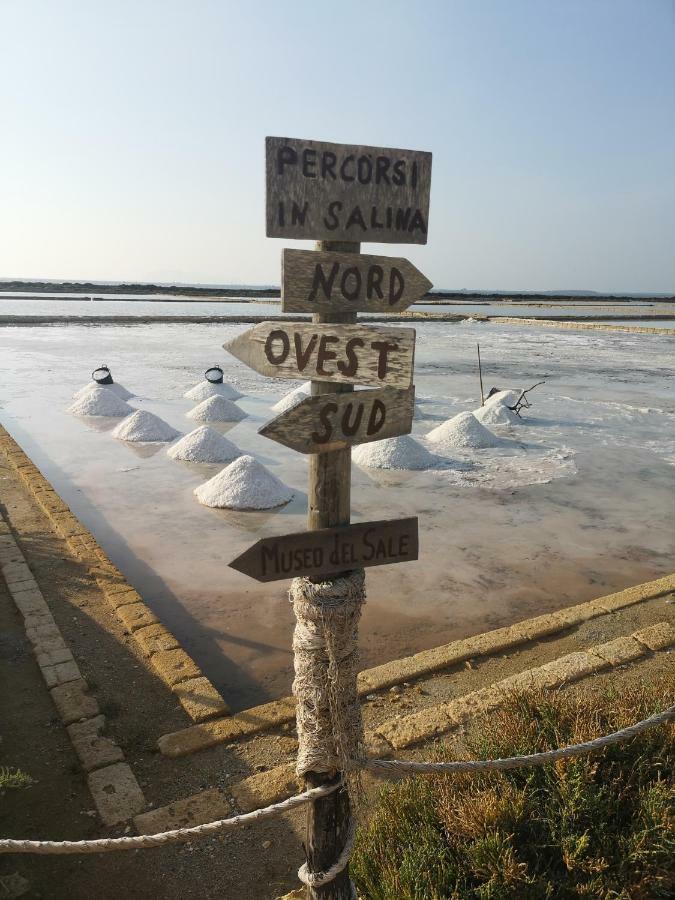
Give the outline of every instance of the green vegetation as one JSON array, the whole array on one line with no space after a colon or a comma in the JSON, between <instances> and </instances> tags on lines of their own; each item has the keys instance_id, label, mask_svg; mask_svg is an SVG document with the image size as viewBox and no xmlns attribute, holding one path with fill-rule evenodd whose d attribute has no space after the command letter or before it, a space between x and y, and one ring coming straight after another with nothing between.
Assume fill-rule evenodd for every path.
<instances>
[{"instance_id":1,"label":"green vegetation","mask_svg":"<svg viewBox=\"0 0 675 900\"><path fill-rule=\"evenodd\" d=\"M20 788L27 787L33 784L34 780L27 774L16 768L0 766L0 790L15 788Z\"/></svg>"},{"instance_id":2,"label":"green vegetation","mask_svg":"<svg viewBox=\"0 0 675 900\"><path fill-rule=\"evenodd\" d=\"M651 729L630 740L587 756L546 766L477 775L419 776L382 788L369 823L361 829L351 870L362 900L458 900L462 898L538 900L545 898L598 898L602 900L642 900L675 896L675 791L672 780L675 751L675 728L672 724ZM482 721L466 742L472 757L485 758L526 754L588 740L634 723L673 703L675 676L664 683L601 698L591 709L588 701L561 695L513 696L507 707Z\"/></svg>"}]
</instances>

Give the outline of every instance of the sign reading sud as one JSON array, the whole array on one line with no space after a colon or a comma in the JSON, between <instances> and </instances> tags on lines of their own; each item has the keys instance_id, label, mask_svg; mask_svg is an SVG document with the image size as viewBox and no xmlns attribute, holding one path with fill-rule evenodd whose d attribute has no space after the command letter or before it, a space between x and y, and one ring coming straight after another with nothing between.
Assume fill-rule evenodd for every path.
<instances>
[{"instance_id":1,"label":"sign reading sud","mask_svg":"<svg viewBox=\"0 0 675 900\"><path fill-rule=\"evenodd\" d=\"M266 216L268 237L295 239L412 244L427 244L432 154L428 152L333 143L277 137L266 137Z\"/></svg>"}]
</instances>

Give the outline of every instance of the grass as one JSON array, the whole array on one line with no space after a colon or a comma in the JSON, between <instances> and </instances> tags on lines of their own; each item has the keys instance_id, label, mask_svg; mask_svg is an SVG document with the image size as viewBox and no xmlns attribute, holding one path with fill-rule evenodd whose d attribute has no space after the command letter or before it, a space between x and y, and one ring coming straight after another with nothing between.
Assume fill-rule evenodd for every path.
<instances>
[{"instance_id":1,"label":"grass","mask_svg":"<svg viewBox=\"0 0 675 900\"><path fill-rule=\"evenodd\" d=\"M20 788L27 787L33 784L34 780L27 774L16 768L0 766L0 790L15 788Z\"/></svg>"},{"instance_id":2,"label":"grass","mask_svg":"<svg viewBox=\"0 0 675 900\"><path fill-rule=\"evenodd\" d=\"M672 780L675 751L675 728L672 724L648 730L630 740L590 755L545 766L491 773L414 777L381 789L367 826L361 827L351 870L362 900L487 900L595 897L599 900L649 900L675 896L675 791ZM589 709L589 702L562 694L513 697L505 708L482 721L466 742L472 757L485 758L525 754L589 740L645 718L673 702L675 679L674 675L658 684L605 696Z\"/></svg>"}]
</instances>

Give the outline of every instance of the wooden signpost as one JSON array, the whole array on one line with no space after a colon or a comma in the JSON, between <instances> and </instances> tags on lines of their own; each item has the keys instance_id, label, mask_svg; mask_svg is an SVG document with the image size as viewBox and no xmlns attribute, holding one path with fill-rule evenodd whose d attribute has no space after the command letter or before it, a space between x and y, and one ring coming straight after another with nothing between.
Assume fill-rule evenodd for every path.
<instances>
[{"instance_id":1,"label":"wooden signpost","mask_svg":"<svg viewBox=\"0 0 675 900\"><path fill-rule=\"evenodd\" d=\"M331 143L269 136L266 140L266 203L267 237L355 242L427 244L432 155L427 152Z\"/></svg>"},{"instance_id":2,"label":"wooden signpost","mask_svg":"<svg viewBox=\"0 0 675 900\"><path fill-rule=\"evenodd\" d=\"M261 539L230 563L231 567L261 582L268 582L305 575L327 575L361 567L370 567L418 559L418 521L416 517L398 520L370 522Z\"/></svg>"},{"instance_id":3,"label":"wooden signpost","mask_svg":"<svg viewBox=\"0 0 675 900\"><path fill-rule=\"evenodd\" d=\"M344 310L378 313L397 313L403 311L423 297L432 286L431 282L407 260L402 258L360 255L284 249L282 253L282 285L281 290L282 308L283 312L319 312L328 313Z\"/></svg>"},{"instance_id":4,"label":"wooden signpost","mask_svg":"<svg viewBox=\"0 0 675 900\"><path fill-rule=\"evenodd\" d=\"M266 322L258 325L223 346L261 375L312 380L312 397L264 425L259 433L309 455L308 531L259 541L229 565L262 582L302 576L321 583L359 568L418 559L417 518L350 524L351 445L410 433L414 408L414 329L356 325L356 312L401 312L426 293L432 284L405 259L360 255L360 242L423 244L427 241L432 154L426 152L271 137L266 138L267 236L317 240L316 251L283 251L282 299L284 311L313 312L312 323ZM348 792L339 789L308 804L306 843L308 872L324 872L334 864L349 837L351 816ZM307 888L309 900L350 900L353 894L347 866L333 880ZM306 788L327 784L341 773L305 771ZM354 385L368 385L376 390L354 391ZM349 691L357 691L350 675ZM318 673L324 664L317 659Z\"/></svg>"},{"instance_id":5,"label":"wooden signpost","mask_svg":"<svg viewBox=\"0 0 675 900\"><path fill-rule=\"evenodd\" d=\"M263 322L231 340L223 347L260 374L274 377L298 379L307 378L314 380L351 384L408 387L412 382L414 359L415 331L411 328L394 328L385 326L325 325L285 322Z\"/></svg>"},{"instance_id":6,"label":"wooden signpost","mask_svg":"<svg viewBox=\"0 0 675 900\"><path fill-rule=\"evenodd\" d=\"M308 397L259 428L260 434L299 452L306 453L323 453L359 444L410 433L414 414L414 386L405 390L389 388Z\"/></svg>"}]
</instances>

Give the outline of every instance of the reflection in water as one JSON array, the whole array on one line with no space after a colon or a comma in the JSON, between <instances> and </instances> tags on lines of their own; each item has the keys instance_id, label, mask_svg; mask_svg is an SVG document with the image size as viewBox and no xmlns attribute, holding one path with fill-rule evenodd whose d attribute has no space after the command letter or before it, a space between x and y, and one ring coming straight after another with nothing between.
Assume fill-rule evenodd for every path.
<instances>
[{"instance_id":1,"label":"reflection in water","mask_svg":"<svg viewBox=\"0 0 675 900\"><path fill-rule=\"evenodd\" d=\"M161 450L166 448L167 444L163 442L155 442L149 443L141 442L119 441L121 443L136 455L141 458L149 458L156 455Z\"/></svg>"},{"instance_id":2,"label":"reflection in water","mask_svg":"<svg viewBox=\"0 0 675 900\"><path fill-rule=\"evenodd\" d=\"M122 417L92 416L78 416L77 418L90 430L101 433L111 431L114 427L120 423Z\"/></svg>"}]
</instances>

